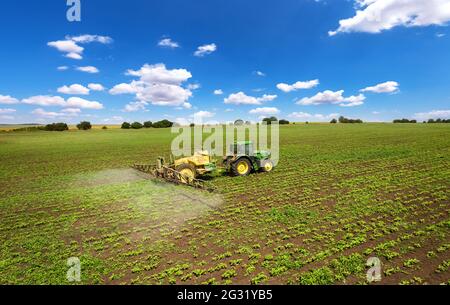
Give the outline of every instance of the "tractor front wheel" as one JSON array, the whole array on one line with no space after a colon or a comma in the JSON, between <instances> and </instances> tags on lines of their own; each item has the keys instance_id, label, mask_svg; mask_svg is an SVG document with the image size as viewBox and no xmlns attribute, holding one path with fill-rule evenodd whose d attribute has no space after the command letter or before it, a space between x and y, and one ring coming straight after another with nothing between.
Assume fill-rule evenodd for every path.
<instances>
[{"instance_id":1,"label":"tractor front wheel","mask_svg":"<svg viewBox=\"0 0 450 305\"><path fill-rule=\"evenodd\" d=\"M273 160L265 160L261 162L261 171L264 172L268 173L269 172L273 171L274 167L274 165L272 161Z\"/></svg>"},{"instance_id":2,"label":"tractor front wheel","mask_svg":"<svg viewBox=\"0 0 450 305\"><path fill-rule=\"evenodd\" d=\"M249 160L244 158L245 159L241 159L236 162L233 163L231 167L232 173L236 176L247 176L251 173L252 169L252 166Z\"/></svg>"}]
</instances>

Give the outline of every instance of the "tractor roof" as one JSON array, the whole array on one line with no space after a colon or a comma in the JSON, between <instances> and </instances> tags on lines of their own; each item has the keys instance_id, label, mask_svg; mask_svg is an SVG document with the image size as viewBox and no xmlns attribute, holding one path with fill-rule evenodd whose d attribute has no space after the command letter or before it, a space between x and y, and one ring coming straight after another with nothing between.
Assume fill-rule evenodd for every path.
<instances>
[{"instance_id":1,"label":"tractor roof","mask_svg":"<svg viewBox=\"0 0 450 305\"><path fill-rule=\"evenodd\" d=\"M235 145L253 145L253 142L251 141L238 141L240 142L236 142Z\"/></svg>"}]
</instances>

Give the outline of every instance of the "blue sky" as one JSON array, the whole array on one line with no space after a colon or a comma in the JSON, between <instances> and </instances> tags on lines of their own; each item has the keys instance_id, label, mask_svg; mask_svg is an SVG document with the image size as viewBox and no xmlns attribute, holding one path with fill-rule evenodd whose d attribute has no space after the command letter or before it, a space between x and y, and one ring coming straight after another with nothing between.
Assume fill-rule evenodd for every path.
<instances>
[{"instance_id":1,"label":"blue sky","mask_svg":"<svg viewBox=\"0 0 450 305\"><path fill-rule=\"evenodd\" d=\"M450 0L416 0L398 1L376 0L297 0L275 1L261 0L197 1L175 0L81 1L81 22L69 22L66 17L67 6L65 0L30 1L25 4L18 1L4 0L0 12L0 123L63 122L74 123L85 120L100 124L165 119L185 123L194 120L194 114L208 122L225 122L240 118L257 122L263 116L272 115L294 121L328 121L338 114L370 121L390 121L395 118L411 118L450 117L450 36L447 25L450 20ZM355 18L356 11L360 11L359 18Z\"/></svg>"}]
</instances>

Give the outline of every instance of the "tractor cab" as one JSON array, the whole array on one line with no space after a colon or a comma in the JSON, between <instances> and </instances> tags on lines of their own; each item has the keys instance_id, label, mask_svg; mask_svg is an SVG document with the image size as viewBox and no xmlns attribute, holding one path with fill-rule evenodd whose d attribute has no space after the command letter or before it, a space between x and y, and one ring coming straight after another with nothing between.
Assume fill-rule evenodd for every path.
<instances>
[{"instance_id":1,"label":"tractor cab","mask_svg":"<svg viewBox=\"0 0 450 305\"><path fill-rule=\"evenodd\" d=\"M230 172L236 176L246 176L255 171L270 172L273 170L274 166L273 162L270 160L271 156L271 153L266 151L256 151L253 142L249 141L244 141L242 142L237 142L231 145L229 154L224 158L223 162L228 172Z\"/></svg>"},{"instance_id":2,"label":"tractor cab","mask_svg":"<svg viewBox=\"0 0 450 305\"><path fill-rule=\"evenodd\" d=\"M240 156L244 155L246 156L250 156L254 154L254 147L253 142L249 141L246 141L242 142L237 142L231 145L230 148L230 152L235 155Z\"/></svg>"}]
</instances>

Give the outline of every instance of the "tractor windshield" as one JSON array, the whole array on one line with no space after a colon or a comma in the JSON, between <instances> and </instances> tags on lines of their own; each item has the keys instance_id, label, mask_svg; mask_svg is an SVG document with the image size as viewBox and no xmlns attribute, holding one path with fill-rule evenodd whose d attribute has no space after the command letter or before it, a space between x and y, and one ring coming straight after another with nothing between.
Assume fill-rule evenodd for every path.
<instances>
[{"instance_id":1,"label":"tractor windshield","mask_svg":"<svg viewBox=\"0 0 450 305\"><path fill-rule=\"evenodd\" d=\"M254 155L254 146L252 142L239 142L232 145L231 146L231 151L236 155L243 155L250 156Z\"/></svg>"}]
</instances>

